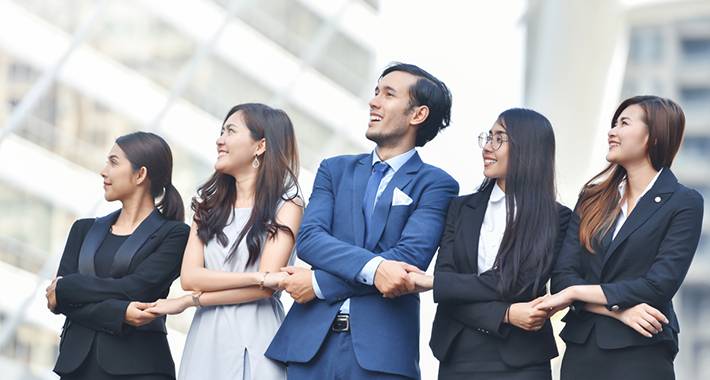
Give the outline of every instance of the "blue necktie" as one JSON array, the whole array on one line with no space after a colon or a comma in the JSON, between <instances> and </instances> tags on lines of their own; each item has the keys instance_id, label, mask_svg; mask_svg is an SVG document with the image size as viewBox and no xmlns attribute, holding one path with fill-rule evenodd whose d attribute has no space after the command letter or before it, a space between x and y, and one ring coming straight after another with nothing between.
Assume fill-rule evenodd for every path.
<instances>
[{"instance_id":1,"label":"blue necktie","mask_svg":"<svg viewBox=\"0 0 710 380\"><path fill-rule=\"evenodd\" d=\"M363 209L365 213L365 222L367 228L375 208L375 203L376 197L380 183L385 173L388 169L389 165L381 161L373 165L371 174L368 181L363 203Z\"/></svg>"}]
</instances>

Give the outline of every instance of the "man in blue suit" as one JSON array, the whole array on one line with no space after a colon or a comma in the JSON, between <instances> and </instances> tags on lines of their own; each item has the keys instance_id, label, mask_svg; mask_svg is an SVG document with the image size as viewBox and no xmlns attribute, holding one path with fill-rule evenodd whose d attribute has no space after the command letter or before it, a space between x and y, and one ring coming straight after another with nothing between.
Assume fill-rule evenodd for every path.
<instances>
[{"instance_id":1,"label":"man in blue suit","mask_svg":"<svg viewBox=\"0 0 710 380\"><path fill-rule=\"evenodd\" d=\"M321 162L297 240L297 250L300 258L312 266L311 270L287 268L291 275L281 284L296 300L266 353L267 357L288 364L288 379L419 379L419 299L409 273L426 270L438 246L449 201L458 194L458 183L442 170L422 162L414 146L424 145L450 124L451 95L444 83L417 66L398 63L387 67L381 75L370 103L370 117L366 137L378 145L372 153L329 158Z\"/></svg>"}]
</instances>

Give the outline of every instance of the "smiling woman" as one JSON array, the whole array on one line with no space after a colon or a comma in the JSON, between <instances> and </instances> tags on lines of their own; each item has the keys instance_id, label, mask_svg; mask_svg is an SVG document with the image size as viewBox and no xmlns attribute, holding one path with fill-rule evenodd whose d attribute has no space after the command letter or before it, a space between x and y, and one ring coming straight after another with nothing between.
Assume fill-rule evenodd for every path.
<instances>
[{"instance_id":1,"label":"smiling woman","mask_svg":"<svg viewBox=\"0 0 710 380\"><path fill-rule=\"evenodd\" d=\"M678 337L679 323L674 311L672 299L682 283L692 261L699 241L703 214L703 198L698 192L679 183L670 168L681 143L685 127L685 117L681 108L673 101L655 96L636 96L623 101L613 115L608 136L607 168L587 182L583 188L562 249L555 265L551 283L552 291L557 292L539 304L538 308L554 312L570 306L561 336L567 345L561 372L561 379L675 379L673 362L679 348Z\"/></svg>"},{"instance_id":2,"label":"smiling woman","mask_svg":"<svg viewBox=\"0 0 710 380\"><path fill-rule=\"evenodd\" d=\"M149 312L160 314L178 314L190 307L198 307L189 330L178 376L183 380L198 379L260 379L271 380L286 379L285 368L263 355L285 316L279 296L279 281L289 275L279 270L294 261L294 246L303 211L297 180L299 163L293 126L286 112L261 104L242 104L234 107L228 112L216 142L217 156L214 175L198 189L198 196L191 201L195 215L181 271L181 282L184 289L194 293L184 297L159 300Z\"/></svg>"}]
</instances>

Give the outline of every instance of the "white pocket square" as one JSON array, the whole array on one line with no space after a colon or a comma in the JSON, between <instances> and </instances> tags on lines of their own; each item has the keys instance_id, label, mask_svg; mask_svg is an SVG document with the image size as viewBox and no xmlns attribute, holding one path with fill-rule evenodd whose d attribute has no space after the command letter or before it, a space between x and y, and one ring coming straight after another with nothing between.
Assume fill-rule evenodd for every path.
<instances>
[{"instance_id":1,"label":"white pocket square","mask_svg":"<svg viewBox=\"0 0 710 380\"><path fill-rule=\"evenodd\" d=\"M408 195L398 188L395 187L393 194L392 202L392 206L406 206L411 204L412 200Z\"/></svg>"}]
</instances>

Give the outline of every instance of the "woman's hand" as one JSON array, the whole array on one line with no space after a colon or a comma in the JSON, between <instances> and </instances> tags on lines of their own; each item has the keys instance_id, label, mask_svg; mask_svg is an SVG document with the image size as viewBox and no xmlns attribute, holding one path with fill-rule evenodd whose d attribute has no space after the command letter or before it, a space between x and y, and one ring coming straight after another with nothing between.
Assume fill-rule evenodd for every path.
<instances>
[{"instance_id":1,"label":"woman's hand","mask_svg":"<svg viewBox=\"0 0 710 380\"><path fill-rule=\"evenodd\" d=\"M540 304L550 297L546 295L538 298L529 302L511 304L506 316L508 317L504 322L522 329L526 331L537 331L541 329L548 317L548 313L543 309L539 308Z\"/></svg>"},{"instance_id":2,"label":"woman's hand","mask_svg":"<svg viewBox=\"0 0 710 380\"><path fill-rule=\"evenodd\" d=\"M424 274L416 272L408 272L408 275L411 281L415 284L415 288L413 293L419 293L431 290L433 287L434 276Z\"/></svg>"},{"instance_id":3,"label":"woman's hand","mask_svg":"<svg viewBox=\"0 0 710 380\"><path fill-rule=\"evenodd\" d=\"M262 277L264 279L263 286L269 288L273 289L277 291L282 289L279 285L283 280L289 276L289 273L285 272L270 272Z\"/></svg>"},{"instance_id":4,"label":"woman's hand","mask_svg":"<svg viewBox=\"0 0 710 380\"><path fill-rule=\"evenodd\" d=\"M152 307L145 309L145 313L146 312L157 315L173 315L180 314L189 307L193 306L192 295L186 295L181 297L168 299L159 299L158 301L154 302Z\"/></svg>"},{"instance_id":5,"label":"woman's hand","mask_svg":"<svg viewBox=\"0 0 710 380\"><path fill-rule=\"evenodd\" d=\"M147 303L134 301L129 303L125 313L124 320L127 324L137 327L145 325L153 321L153 320L160 315L146 311L155 305L155 303Z\"/></svg>"},{"instance_id":6,"label":"woman's hand","mask_svg":"<svg viewBox=\"0 0 710 380\"><path fill-rule=\"evenodd\" d=\"M650 338L654 335L662 331L662 324L668 324L669 322L667 318L658 310L644 303L642 303L631 308L620 311L612 312L612 315L617 319L633 329L643 336Z\"/></svg>"},{"instance_id":7,"label":"woman's hand","mask_svg":"<svg viewBox=\"0 0 710 380\"><path fill-rule=\"evenodd\" d=\"M572 294L572 287L563 290L555 294L544 297L544 298L541 302L537 303L536 308L543 311L547 313L548 318L552 316L558 312L568 307L575 300Z\"/></svg>"}]
</instances>

